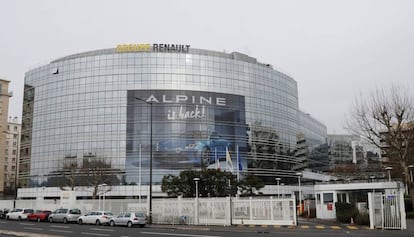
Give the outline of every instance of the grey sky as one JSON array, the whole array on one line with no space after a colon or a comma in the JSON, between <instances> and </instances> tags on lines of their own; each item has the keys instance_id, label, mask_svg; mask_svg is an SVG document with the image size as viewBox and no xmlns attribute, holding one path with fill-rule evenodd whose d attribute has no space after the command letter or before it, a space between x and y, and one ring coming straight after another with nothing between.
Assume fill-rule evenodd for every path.
<instances>
[{"instance_id":1,"label":"grey sky","mask_svg":"<svg viewBox=\"0 0 414 237\"><path fill-rule=\"evenodd\" d=\"M368 1L360 0L301 0L270 1L261 0L243 1L239 0L179 1L164 0L134 1L73 0L69 1L10 1L0 0L0 77L11 81L11 90L15 93L10 105L9 116L21 116L24 73L32 67L47 63L52 59L89 50L114 47L118 44L127 43L178 43L189 44L194 48L199 48L230 52L237 51L248 54L263 62L268 63L291 76L298 82L300 108L327 125L329 133L343 133L344 117L356 96L377 87L384 87L396 82L414 89L414 1L391 0L387 1L377 0Z\"/></svg>"}]
</instances>

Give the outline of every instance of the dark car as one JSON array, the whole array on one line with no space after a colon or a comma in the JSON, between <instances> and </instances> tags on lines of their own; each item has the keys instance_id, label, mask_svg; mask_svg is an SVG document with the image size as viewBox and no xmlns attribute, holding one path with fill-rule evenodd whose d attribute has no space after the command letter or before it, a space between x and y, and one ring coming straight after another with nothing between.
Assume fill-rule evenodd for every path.
<instances>
[{"instance_id":1,"label":"dark car","mask_svg":"<svg viewBox=\"0 0 414 237\"><path fill-rule=\"evenodd\" d=\"M38 221L36 222L44 221L48 221L48 218L49 216L52 212L48 210L36 210L35 212L28 215L27 218L30 221Z\"/></svg>"},{"instance_id":2,"label":"dark car","mask_svg":"<svg viewBox=\"0 0 414 237\"><path fill-rule=\"evenodd\" d=\"M187 134L179 137L181 138L170 140L166 140L158 142L154 155L155 162L172 164L176 166L182 166L188 164L197 164L202 167L206 167L220 158L225 159L226 148L230 148L231 144L228 140L224 139L216 133L213 133L208 136L202 136L201 134L197 134L193 132L192 136Z\"/></svg>"},{"instance_id":3,"label":"dark car","mask_svg":"<svg viewBox=\"0 0 414 237\"><path fill-rule=\"evenodd\" d=\"M1 210L0 211L0 219L5 219L6 218L6 214L9 213L10 210L6 208Z\"/></svg>"}]
</instances>

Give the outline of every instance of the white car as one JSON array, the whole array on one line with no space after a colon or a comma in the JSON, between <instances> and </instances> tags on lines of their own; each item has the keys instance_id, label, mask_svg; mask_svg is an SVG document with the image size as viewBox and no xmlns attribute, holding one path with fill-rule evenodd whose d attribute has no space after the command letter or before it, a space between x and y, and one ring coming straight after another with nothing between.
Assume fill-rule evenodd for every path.
<instances>
[{"instance_id":1,"label":"white car","mask_svg":"<svg viewBox=\"0 0 414 237\"><path fill-rule=\"evenodd\" d=\"M106 211L91 211L86 214L79 217L77 222L79 223L77 224L97 224L95 225L109 224L109 220L114 216L112 212Z\"/></svg>"},{"instance_id":2,"label":"white car","mask_svg":"<svg viewBox=\"0 0 414 237\"><path fill-rule=\"evenodd\" d=\"M9 220L27 220L28 213L29 214L34 212L34 210L32 209L23 209L17 208L12 210L8 213L6 215L6 219Z\"/></svg>"}]
</instances>

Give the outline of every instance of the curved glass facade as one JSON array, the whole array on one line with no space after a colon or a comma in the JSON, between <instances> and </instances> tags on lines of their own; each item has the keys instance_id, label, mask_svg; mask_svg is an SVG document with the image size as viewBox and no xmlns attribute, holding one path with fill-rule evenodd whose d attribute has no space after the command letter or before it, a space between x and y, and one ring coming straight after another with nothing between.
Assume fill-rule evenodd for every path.
<instances>
[{"instance_id":1,"label":"curved glass facade","mask_svg":"<svg viewBox=\"0 0 414 237\"><path fill-rule=\"evenodd\" d=\"M268 65L257 62L254 58L238 53L225 53L191 48L184 52L155 52L151 51L135 52L119 52L115 49L106 49L73 55L56 60L47 65L36 68L26 73L22 125L22 138L20 168L20 183L27 187L63 185L64 180L58 177L68 177L68 173L82 172L95 160L100 160L102 170L110 174L112 185L144 184L148 182L148 169L150 145L152 140L154 183L159 182L165 174L175 174L184 169L213 168L227 169L244 174L251 173L264 177L289 176L296 172L291 169L297 162L294 152L298 130L298 98L296 81ZM76 164L75 169L69 169L68 163Z\"/></svg>"}]
</instances>

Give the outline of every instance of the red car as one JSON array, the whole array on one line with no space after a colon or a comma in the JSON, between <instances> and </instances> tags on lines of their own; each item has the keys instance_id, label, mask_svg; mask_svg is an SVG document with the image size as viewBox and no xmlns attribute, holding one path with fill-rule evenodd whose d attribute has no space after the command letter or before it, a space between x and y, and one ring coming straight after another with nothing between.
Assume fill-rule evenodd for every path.
<instances>
[{"instance_id":1,"label":"red car","mask_svg":"<svg viewBox=\"0 0 414 237\"><path fill-rule=\"evenodd\" d=\"M27 218L32 221L39 221L37 222L43 221L47 221L49 216L52 212L47 210L37 210L33 213L29 214Z\"/></svg>"}]
</instances>

